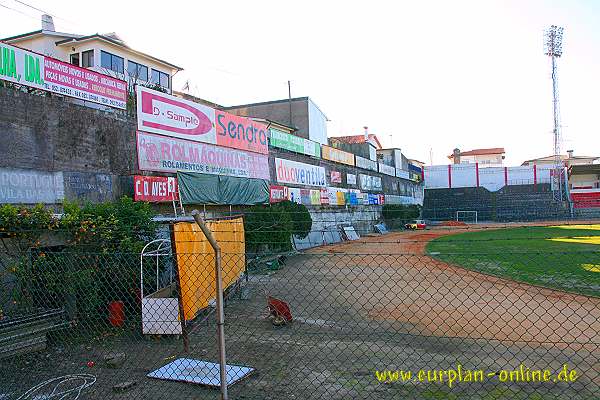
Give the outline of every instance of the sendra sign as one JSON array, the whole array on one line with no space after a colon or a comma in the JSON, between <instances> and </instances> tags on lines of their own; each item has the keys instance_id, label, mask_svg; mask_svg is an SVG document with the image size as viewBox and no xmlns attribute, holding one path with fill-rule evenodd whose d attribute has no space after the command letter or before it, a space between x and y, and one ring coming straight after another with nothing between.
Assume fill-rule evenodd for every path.
<instances>
[{"instance_id":1,"label":"sendra sign","mask_svg":"<svg viewBox=\"0 0 600 400\"><path fill-rule=\"evenodd\" d=\"M49 57L6 44L0 42L0 79L59 94L122 109L126 109L127 93L127 85L125 81L117 79Z\"/></svg>"},{"instance_id":2,"label":"sendra sign","mask_svg":"<svg viewBox=\"0 0 600 400\"><path fill-rule=\"evenodd\" d=\"M317 166L293 161L279 158L275 158L275 162L277 181L281 183L297 184L302 185L318 186L325 187L326 185L326 176L324 167Z\"/></svg>"},{"instance_id":3,"label":"sendra sign","mask_svg":"<svg viewBox=\"0 0 600 400\"><path fill-rule=\"evenodd\" d=\"M137 149L139 170L170 172L183 171L251 178L270 179L268 161L268 156L261 154L215 146L208 144L172 138L137 131Z\"/></svg>"},{"instance_id":4,"label":"sendra sign","mask_svg":"<svg viewBox=\"0 0 600 400\"><path fill-rule=\"evenodd\" d=\"M356 166L360 168L371 170L377 172L378 170L378 166L377 162L358 156L355 156L356 162Z\"/></svg>"},{"instance_id":5,"label":"sendra sign","mask_svg":"<svg viewBox=\"0 0 600 400\"><path fill-rule=\"evenodd\" d=\"M267 128L265 124L217 110L204 105L186 100L137 85L137 104L138 130L183 139L211 144L264 154L268 154Z\"/></svg>"},{"instance_id":6,"label":"sendra sign","mask_svg":"<svg viewBox=\"0 0 600 400\"><path fill-rule=\"evenodd\" d=\"M316 142L303 138L289 134L283 132L273 128L269 128L270 136L270 144L272 146L303 154L319 158L321 157L321 151L320 144Z\"/></svg>"},{"instance_id":7,"label":"sendra sign","mask_svg":"<svg viewBox=\"0 0 600 400\"><path fill-rule=\"evenodd\" d=\"M323 145L322 148L322 156L324 159L353 166L355 165L354 158L354 154L350 153L331 147Z\"/></svg>"}]
</instances>

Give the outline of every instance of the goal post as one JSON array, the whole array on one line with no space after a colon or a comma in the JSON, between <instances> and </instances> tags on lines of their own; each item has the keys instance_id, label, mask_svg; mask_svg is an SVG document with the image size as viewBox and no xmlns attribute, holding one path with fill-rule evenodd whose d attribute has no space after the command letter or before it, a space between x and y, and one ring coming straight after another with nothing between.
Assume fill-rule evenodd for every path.
<instances>
[{"instance_id":1,"label":"goal post","mask_svg":"<svg viewBox=\"0 0 600 400\"><path fill-rule=\"evenodd\" d=\"M476 211L472 211L462 210L460 211L456 211L456 221L468 222L477 223L478 221L478 212Z\"/></svg>"}]
</instances>

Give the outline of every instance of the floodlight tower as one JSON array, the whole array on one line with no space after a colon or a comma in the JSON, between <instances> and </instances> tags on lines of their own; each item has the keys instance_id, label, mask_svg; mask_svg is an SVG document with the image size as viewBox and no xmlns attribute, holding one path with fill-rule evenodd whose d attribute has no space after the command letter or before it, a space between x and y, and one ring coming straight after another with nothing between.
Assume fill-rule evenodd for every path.
<instances>
[{"instance_id":1,"label":"floodlight tower","mask_svg":"<svg viewBox=\"0 0 600 400\"><path fill-rule=\"evenodd\" d=\"M552 25L544 31L544 53L551 58L551 69L553 96L553 108L554 124L553 133L554 155L554 169L552 178L554 199L557 201L563 201L562 184L562 172L563 170L561 156L561 139L560 122L559 101L557 81L557 59L562 56L562 48L563 28L555 25Z\"/></svg>"}]
</instances>

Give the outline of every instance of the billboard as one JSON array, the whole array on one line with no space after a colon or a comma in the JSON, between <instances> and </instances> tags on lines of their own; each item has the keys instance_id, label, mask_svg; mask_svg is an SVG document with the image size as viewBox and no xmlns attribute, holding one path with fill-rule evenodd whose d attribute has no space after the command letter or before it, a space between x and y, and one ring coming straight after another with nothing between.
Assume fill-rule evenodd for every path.
<instances>
[{"instance_id":1,"label":"billboard","mask_svg":"<svg viewBox=\"0 0 600 400\"><path fill-rule=\"evenodd\" d=\"M328 146L322 145L322 158L332 161L344 164L353 166L355 165L354 160L354 154L350 153Z\"/></svg>"},{"instance_id":2,"label":"billboard","mask_svg":"<svg viewBox=\"0 0 600 400\"><path fill-rule=\"evenodd\" d=\"M137 97L137 108L138 130L186 140L205 143L264 154L268 154L267 125L248 118L237 116L203 105L138 85L136 89Z\"/></svg>"},{"instance_id":3,"label":"billboard","mask_svg":"<svg viewBox=\"0 0 600 400\"><path fill-rule=\"evenodd\" d=\"M127 93L127 82L83 68L46 56L0 42L0 79L19 84L79 99L122 109L126 109Z\"/></svg>"},{"instance_id":4,"label":"billboard","mask_svg":"<svg viewBox=\"0 0 600 400\"><path fill-rule=\"evenodd\" d=\"M351 174L347 173L346 176L347 184L350 185L356 185L356 176L355 174Z\"/></svg>"},{"instance_id":5,"label":"billboard","mask_svg":"<svg viewBox=\"0 0 600 400\"><path fill-rule=\"evenodd\" d=\"M330 171L330 179L331 183L342 183L342 179L341 172L337 171Z\"/></svg>"},{"instance_id":6,"label":"billboard","mask_svg":"<svg viewBox=\"0 0 600 400\"><path fill-rule=\"evenodd\" d=\"M396 174L396 170L394 167L384 164L380 162L381 163L378 163L380 173L385 174L391 176L395 176Z\"/></svg>"},{"instance_id":7,"label":"billboard","mask_svg":"<svg viewBox=\"0 0 600 400\"><path fill-rule=\"evenodd\" d=\"M270 203L275 203L283 201L288 199L289 194L288 193L287 187L283 186L270 185L270 194L269 199Z\"/></svg>"},{"instance_id":8,"label":"billboard","mask_svg":"<svg viewBox=\"0 0 600 400\"><path fill-rule=\"evenodd\" d=\"M317 166L279 158L275 158L276 178L279 183L284 183L326 187L325 172L324 167Z\"/></svg>"},{"instance_id":9,"label":"billboard","mask_svg":"<svg viewBox=\"0 0 600 400\"><path fill-rule=\"evenodd\" d=\"M370 170L377 172L378 171L378 167L377 162L358 156L355 156L356 164L357 167Z\"/></svg>"},{"instance_id":10,"label":"billboard","mask_svg":"<svg viewBox=\"0 0 600 400\"><path fill-rule=\"evenodd\" d=\"M149 176L142 176L136 175L134 178L134 201L161 202L168 202L179 199L177 178L173 177Z\"/></svg>"},{"instance_id":11,"label":"billboard","mask_svg":"<svg viewBox=\"0 0 600 400\"><path fill-rule=\"evenodd\" d=\"M321 157L321 148L319 143L283 132L273 128L269 129L270 135L270 142L271 146L276 147L303 154L319 158Z\"/></svg>"},{"instance_id":12,"label":"billboard","mask_svg":"<svg viewBox=\"0 0 600 400\"><path fill-rule=\"evenodd\" d=\"M263 154L268 154L267 125L248 118L238 116L221 111L216 110L216 121L217 145L255 152Z\"/></svg>"},{"instance_id":13,"label":"billboard","mask_svg":"<svg viewBox=\"0 0 600 400\"><path fill-rule=\"evenodd\" d=\"M397 168L396 169L396 177L404 179L411 179L411 174L407 171Z\"/></svg>"},{"instance_id":14,"label":"billboard","mask_svg":"<svg viewBox=\"0 0 600 400\"><path fill-rule=\"evenodd\" d=\"M64 199L64 178L62 172L52 172L32 170L4 168L0 168L0 203L8 203L19 204L17 203L32 204L42 203L49 204L61 203Z\"/></svg>"},{"instance_id":15,"label":"billboard","mask_svg":"<svg viewBox=\"0 0 600 400\"><path fill-rule=\"evenodd\" d=\"M167 137L137 131L137 149L139 169L144 171L171 172L182 171L251 178L270 179L268 161L268 156L261 154L215 146L208 144Z\"/></svg>"},{"instance_id":16,"label":"billboard","mask_svg":"<svg viewBox=\"0 0 600 400\"><path fill-rule=\"evenodd\" d=\"M366 190L382 190L382 181L380 177L372 176L363 174L359 174L360 186L361 189Z\"/></svg>"}]
</instances>

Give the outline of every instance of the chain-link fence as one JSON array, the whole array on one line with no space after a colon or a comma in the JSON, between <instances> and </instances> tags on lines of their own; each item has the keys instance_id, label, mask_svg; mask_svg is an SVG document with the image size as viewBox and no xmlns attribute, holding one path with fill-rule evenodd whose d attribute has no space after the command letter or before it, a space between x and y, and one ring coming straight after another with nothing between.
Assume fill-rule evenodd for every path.
<instances>
[{"instance_id":1,"label":"chain-link fence","mask_svg":"<svg viewBox=\"0 0 600 400\"><path fill-rule=\"evenodd\" d=\"M457 399L595 399L600 391L600 258L598 225L503 228L499 226L441 227L379 234L360 232L360 240L338 230L341 242L299 251L292 248L274 250L275 224L263 229L262 243L248 243L248 237L232 224L211 226L221 247L225 308L225 344L229 399L379 399L394 398ZM4 249L0 256L2 275L2 313L0 317L0 399L126 399L220 399L214 251L191 221L181 229L173 224L161 238L149 240L142 252L120 252L117 246L108 253L79 247L76 252L64 243L25 249L12 246L10 235L4 235Z\"/></svg>"}]
</instances>

